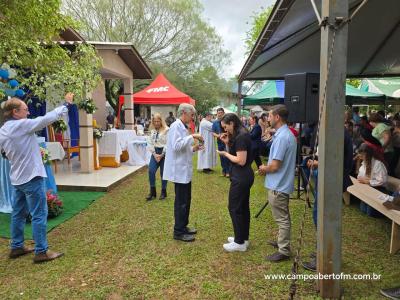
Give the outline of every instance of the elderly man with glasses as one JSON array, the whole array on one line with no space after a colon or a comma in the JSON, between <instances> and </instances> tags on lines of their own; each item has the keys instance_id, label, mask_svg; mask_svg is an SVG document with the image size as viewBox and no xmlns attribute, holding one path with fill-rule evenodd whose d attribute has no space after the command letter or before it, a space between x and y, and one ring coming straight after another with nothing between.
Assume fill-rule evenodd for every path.
<instances>
[{"instance_id":1,"label":"elderly man with glasses","mask_svg":"<svg viewBox=\"0 0 400 300\"><path fill-rule=\"evenodd\" d=\"M47 217L48 211L45 187L45 182L46 172L43 164L40 149L36 137L35 132L44 128L59 119L68 112L68 107L73 101L73 94L68 92L65 96L66 101L63 106L57 108L43 116L32 119L28 119L29 111L27 105L21 100L17 98L12 98L6 101L4 108L4 115L6 122L0 129L0 148L10 162L10 177L11 183L15 189L15 200L12 204L11 227L11 250L9 256L11 258L16 258L34 251L35 255L33 259L34 263L46 262L60 257L64 254L48 250L47 235ZM35 244L34 249L24 245L24 228L28 212L32 217L32 231Z\"/></svg>"},{"instance_id":2,"label":"elderly man with glasses","mask_svg":"<svg viewBox=\"0 0 400 300\"><path fill-rule=\"evenodd\" d=\"M178 111L178 116L180 116L176 121L172 123L167 136L167 147L164 166L163 180L174 182L175 188L175 195L174 210L175 222L173 235L174 239L186 242L194 241L194 236L197 232L196 229L192 229L188 228L191 199L191 185L193 169L192 163L193 155L196 151L202 150L203 137L199 134L194 133L190 134L188 130L188 125L192 119L196 112L195 108L189 104L180 104ZM200 142L194 145L194 140L198 140Z\"/></svg>"}]
</instances>

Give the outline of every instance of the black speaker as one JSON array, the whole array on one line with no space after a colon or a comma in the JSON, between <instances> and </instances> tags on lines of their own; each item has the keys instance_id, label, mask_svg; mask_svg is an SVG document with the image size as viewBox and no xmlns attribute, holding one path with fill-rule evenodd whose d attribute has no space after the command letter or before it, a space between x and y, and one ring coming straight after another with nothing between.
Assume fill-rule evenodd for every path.
<instances>
[{"instance_id":1,"label":"black speaker","mask_svg":"<svg viewBox=\"0 0 400 300\"><path fill-rule=\"evenodd\" d=\"M288 122L303 123L312 123L318 121L319 113L319 74L315 73L299 73L297 74L289 74L285 76L285 96L284 103L289 111Z\"/></svg>"}]
</instances>

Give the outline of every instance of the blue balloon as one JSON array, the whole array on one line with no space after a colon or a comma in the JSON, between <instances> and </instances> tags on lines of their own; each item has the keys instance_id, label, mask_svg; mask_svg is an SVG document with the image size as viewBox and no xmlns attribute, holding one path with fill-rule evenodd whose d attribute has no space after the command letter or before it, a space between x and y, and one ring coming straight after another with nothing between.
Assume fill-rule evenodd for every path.
<instances>
[{"instance_id":1,"label":"blue balloon","mask_svg":"<svg viewBox=\"0 0 400 300\"><path fill-rule=\"evenodd\" d=\"M21 89L19 89L15 91L15 95L16 97L21 98L25 95L25 92Z\"/></svg>"},{"instance_id":2,"label":"blue balloon","mask_svg":"<svg viewBox=\"0 0 400 300\"><path fill-rule=\"evenodd\" d=\"M8 83L11 88L15 88L19 86L19 82L17 80L13 79L8 82Z\"/></svg>"},{"instance_id":3,"label":"blue balloon","mask_svg":"<svg viewBox=\"0 0 400 300\"><path fill-rule=\"evenodd\" d=\"M0 69L0 77L4 79L8 79L9 78L9 74L8 70L4 69Z\"/></svg>"}]
</instances>

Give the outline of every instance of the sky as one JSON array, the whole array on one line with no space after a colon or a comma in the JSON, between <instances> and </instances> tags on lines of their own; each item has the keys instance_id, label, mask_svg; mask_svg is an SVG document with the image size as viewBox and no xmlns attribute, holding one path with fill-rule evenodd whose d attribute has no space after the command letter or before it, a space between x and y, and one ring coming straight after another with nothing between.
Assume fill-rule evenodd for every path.
<instances>
[{"instance_id":1,"label":"sky","mask_svg":"<svg viewBox=\"0 0 400 300\"><path fill-rule=\"evenodd\" d=\"M251 18L254 12L259 12L262 6L265 8L275 3L275 0L200 0L204 7L203 16L208 23L215 28L218 34L223 38L224 48L230 51L232 60L230 65L222 72L223 77L230 78L240 73L241 70L247 58L245 54L246 51L244 41L246 36L246 32L251 28L250 24Z\"/></svg>"}]
</instances>

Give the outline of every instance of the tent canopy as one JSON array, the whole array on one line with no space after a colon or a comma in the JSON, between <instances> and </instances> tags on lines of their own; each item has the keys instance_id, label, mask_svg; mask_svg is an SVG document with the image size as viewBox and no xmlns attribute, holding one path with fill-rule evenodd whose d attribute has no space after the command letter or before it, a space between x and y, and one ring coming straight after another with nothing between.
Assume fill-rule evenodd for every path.
<instances>
[{"instance_id":1,"label":"tent canopy","mask_svg":"<svg viewBox=\"0 0 400 300\"><path fill-rule=\"evenodd\" d=\"M275 5L266 24L239 75L239 81L250 80L282 79L285 75L304 72L319 73L320 65L320 45L321 35L316 17L310 0L278 0ZM367 2L359 11L349 25L348 42L347 75L351 77L367 77L400 76L400 61L399 57L400 49L400 0L389 0L383 1L373 0ZM349 0L349 16L363 0ZM321 1L316 1L319 12Z\"/></svg>"},{"instance_id":2,"label":"tent canopy","mask_svg":"<svg viewBox=\"0 0 400 300\"><path fill-rule=\"evenodd\" d=\"M160 73L152 83L143 90L132 95L132 99L134 102L134 104L163 105L178 105L182 103L186 103L190 104L195 105L195 101L189 96L180 91L170 83L166 77L161 73ZM119 99L121 106L124 101L124 96L121 95Z\"/></svg>"},{"instance_id":3,"label":"tent canopy","mask_svg":"<svg viewBox=\"0 0 400 300\"><path fill-rule=\"evenodd\" d=\"M284 89L285 85L284 80L268 80L262 87L259 92L252 95L247 96L243 98L243 106L251 105L270 104L275 104L282 103L284 98Z\"/></svg>"},{"instance_id":4,"label":"tent canopy","mask_svg":"<svg viewBox=\"0 0 400 300\"><path fill-rule=\"evenodd\" d=\"M383 94L390 97L400 98L400 77L396 77L398 78L391 78L369 79L364 79L361 84L361 89L370 92L376 93Z\"/></svg>"},{"instance_id":5,"label":"tent canopy","mask_svg":"<svg viewBox=\"0 0 400 300\"><path fill-rule=\"evenodd\" d=\"M284 95L284 86L285 84L283 80L268 80L258 93L252 95L246 96L243 100L243 106L260 105L271 105L276 104L283 103ZM382 92L378 93L369 92L364 88L356 88L349 84L346 84L346 100L347 104L359 103L374 104L384 104L383 100L387 98ZM400 86L400 79L398 83Z\"/></svg>"}]
</instances>

